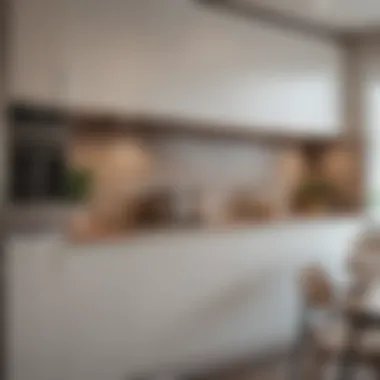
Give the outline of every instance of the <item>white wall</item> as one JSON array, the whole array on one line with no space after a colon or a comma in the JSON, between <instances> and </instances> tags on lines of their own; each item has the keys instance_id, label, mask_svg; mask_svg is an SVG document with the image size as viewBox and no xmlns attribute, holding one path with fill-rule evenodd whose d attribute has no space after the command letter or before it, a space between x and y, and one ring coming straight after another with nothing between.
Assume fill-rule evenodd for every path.
<instances>
[{"instance_id":1,"label":"white wall","mask_svg":"<svg viewBox=\"0 0 380 380\"><path fill-rule=\"evenodd\" d=\"M268 190L268 186L276 182L278 171L278 161L282 150L252 142L218 140L214 141L200 139L163 137L152 143L152 151L156 158L157 178L161 177L171 184L182 185L186 188L195 188L209 190L232 190L246 187L255 188L261 191Z\"/></svg>"},{"instance_id":2,"label":"white wall","mask_svg":"<svg viewBox=\"0 0 380 380\"><path fill-rule=\"evenodd\" d=\"M262 128L321 133L336 133L341 125L340 96L342 53L336 45L256 21L250 21L203 7L187 0L107 0L68 0L64 2L43 0L14 0L15 8L19 10L15 19L15 44L13 80L13 91L16 96L45 100L63 101L74 107L84 107L164 114L234 123Z\"/></svg>"},{"instance_id":3,"label":"white wall","mask_svg":"<svg viewBox=\"0 0 380 380\"><path fill-rule=\"evenodd\" d=\"M10 380L49 380L54 379L87 380L117 380L138 372L158 371L167 368L180 372L184 369L194 371L244 355L254 357L288 344L294 337L297 322L299 301L296 283L297 271L306 263L321 262L337 282L344 279L344 264L360 225L359 220L338 219L329 221L311 222L306 221L229 231L171 233L131 237L126 243L72 247L56 236L24 237L14 238L9 247L9 298Z\"/></svg>"}]
</instances>

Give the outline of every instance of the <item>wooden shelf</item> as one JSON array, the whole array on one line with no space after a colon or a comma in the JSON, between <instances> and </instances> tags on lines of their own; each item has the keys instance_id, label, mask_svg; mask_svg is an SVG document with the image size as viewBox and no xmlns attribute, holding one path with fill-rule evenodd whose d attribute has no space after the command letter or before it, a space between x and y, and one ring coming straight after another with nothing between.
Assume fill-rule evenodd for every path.
<instances>
[{"instance_id":1,"label":"wooden shelf","mask_svg":"<svg viewBox=\"0 0 380 380\"><path fill-rule=\"evenodd\" d=\"M281 131L281 126L266 126L265 129L259 126L236 124L224 121L214 121L159 115L147 114L121 115L89 112L85 113L78 112L71 114L70 123L75 133L97 133L101 134L107 128L107 134L122 134L129 133L141 135L142 134L151 136L167 134L173 136L187 136L195 138L205 138L231 141L236 140L247 142L256 142L265 144L286 145L303 144L323 145L336 143L342 140L344 136L330 136L313 133L308 133Z\"/></svg>"},{"instance_id":2,"label":"wooden shelf","mask_svg":"<svg viewBox=\"0 0 380 380\"><path fill-rule=\"evenodd\" d=\"M264 126L227 122L223 120L203 120L199 118L191 118L172 115L154 114L102 112L94 109L68 108L61 108L45 105L14 101L8 106L8 116L11 122L22 123L28 122L53 123L64 124L75 133L93 133L103 134L106 129L108 134L123 134L127 133L152 136L166 134L174 136L184 135L199 138L224 139L246 141L256 141L260 143L280 145L299 144L329 144L343 140L344 135L323 135L315 133L290 132L298 128L286 127L287 131L283 131L284 127L280 125ZM310 129L306 124L304 130Z\"/></svg>"}]
</instances>

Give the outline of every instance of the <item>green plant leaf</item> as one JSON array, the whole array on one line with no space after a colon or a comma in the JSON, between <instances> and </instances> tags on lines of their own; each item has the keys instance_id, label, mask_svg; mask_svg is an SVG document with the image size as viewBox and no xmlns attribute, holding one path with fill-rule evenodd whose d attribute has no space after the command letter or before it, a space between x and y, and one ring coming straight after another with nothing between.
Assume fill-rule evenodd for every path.
<instances>
[{"instance_id":1,"label":"green plant leaf","mask_svg":"<svg viewBox=\"0 0 380 380\"><path fill-rule=\"evenodd\" d=\"M67 191L69 199L76 201L82 201L88 197L92 188L93 182L93 174L91 170L85 168L73 167L69 167L67 175Z\"/></svg>"}]
</instances>

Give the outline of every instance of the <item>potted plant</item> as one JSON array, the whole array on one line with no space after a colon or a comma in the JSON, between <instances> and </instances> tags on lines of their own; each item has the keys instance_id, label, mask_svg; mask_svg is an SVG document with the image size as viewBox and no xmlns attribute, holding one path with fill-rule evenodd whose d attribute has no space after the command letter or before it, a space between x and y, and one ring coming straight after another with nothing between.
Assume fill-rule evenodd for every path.
<instances>
[{"instance_id":1,"label":"potted plant","mask_svg":"<svg viewBox=\"0 0 380 380\"><path fill-rule=\"evenodd\" d=\"M86 200L90 194L92 188L93 182L93 174L91 170L83 167L69 167L67 174L67 191L69 199L76 202L80 202Z\"/></svg>"},{"instance_id":2,"label":"potted plant","mask_svg":"<svg viewBox=\"0 0 380 380\"><path fill-rule=\"evenodd\" d=\"M302 183L295 195L295 206L298 211L315 214L325 213L335 208L339 198L336 188L332 182L323 178L310 178Z\"/></svg>"}]
</instances>

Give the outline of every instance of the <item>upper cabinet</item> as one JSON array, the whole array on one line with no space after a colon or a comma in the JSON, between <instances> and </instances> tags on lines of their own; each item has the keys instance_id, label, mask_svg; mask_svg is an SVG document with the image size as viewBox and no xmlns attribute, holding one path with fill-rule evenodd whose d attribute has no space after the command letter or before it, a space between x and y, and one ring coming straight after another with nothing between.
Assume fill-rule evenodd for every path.
<instances>
[{"instance_id":1,"label":"upper cabinet","mask_svg":"<svg viewBox=\"0 0 380 380\"><path fill-rule=\"evenodd\" d=\"M54 21L39 20L38 12L27 22L21 19L16 58L15 84L16 93L37 94L42 98L51 96L61 98L71 107L79 108L175 116L260 129L308 133L335 134L341 129L341 117L342 51L331 42L274 27L268 24L243 18L200 5L188 0L66 0L62 33L54 29ZM50 2L47 0L16 0L28 8L33 8L32 3ZM31 24L44 26L36 35L30 32ZM24 19L27 12L23 9Z\"/></svg>"},{"instance_id":2,"label":"upper cabinet","mask_svg":"<svg viewBox=\"0 0 380 380\"><path fill-rule=\"evenodd\" d=\"M12 0L11 5L10 55L9 62L10 86L10 94L12 98L30 101L38 103L61 104L65 97L65 87L64 56L65 52L64 48L63 21L62 3L58 0Z\"/></svg>"},{"instance_id":3,"label":"upper cabinet","mask_svg":"<svg viewBox=\"0 0 380 380\"><path fill-rule=\"evenodd\" d=\"M103 107L126 111L169 115L227 123L245 125L250 128L269 128L295 132L336 133L341 125L340 105L341 95L342 52L331 42L274 27L269 24L251 21L185 0L142 0L136 1L104 0L71 0L69 36L70 78L70 102L88 107Z\"/></svg>"},{"instance_id":4,"label":"upper cabinet","mask_svg":"<svg viewBox=\"0 0 380 380\"><path fill-rule=\"evenodd\" d=\"M145 14L149 15L152 7L156 1L86 0L67 0L67 23L66 27L68 84L67 97L69 104L73 107L88 108L98 110L108 110L120 112L133 112L139 110L140 100L144 103L144 98L149 91L150 79L153 73L154 57L151 53L150 46L145 46L141 35L155 33L150 28L149 23L140 24ZM157 45L155 49L161 48Z\"/></svg>"}]
</instances>

